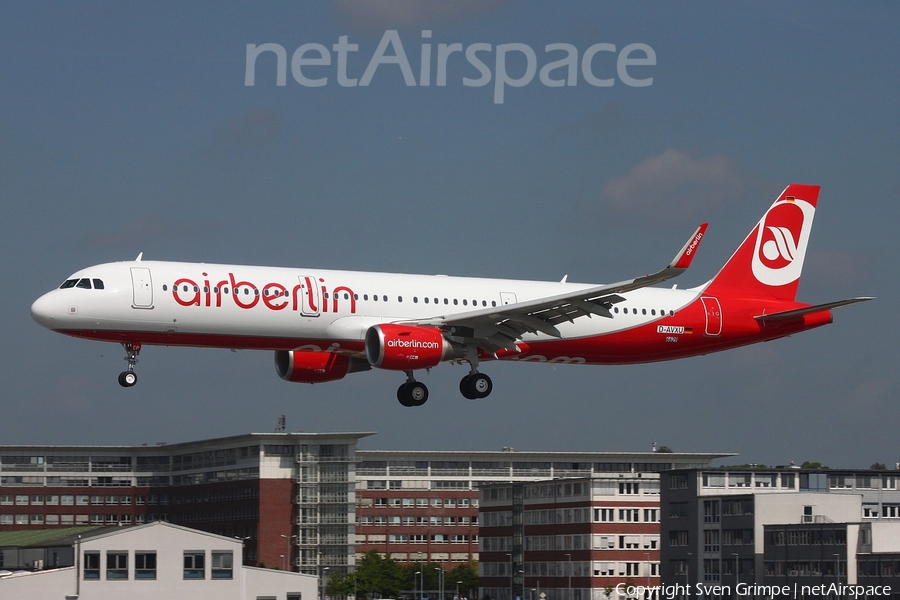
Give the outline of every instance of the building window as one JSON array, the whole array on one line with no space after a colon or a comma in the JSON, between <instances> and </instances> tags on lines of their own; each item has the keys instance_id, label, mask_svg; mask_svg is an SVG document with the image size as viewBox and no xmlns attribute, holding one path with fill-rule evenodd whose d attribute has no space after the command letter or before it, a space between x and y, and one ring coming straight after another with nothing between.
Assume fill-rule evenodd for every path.
<instances>
[{"instance_id":1,"label":"building window","mask_svg":"<svg viewBox=\"0 0 900 600\"><path fill-rule=\"evenodd\" d=\"M84 565L83 576L85 580L100 580L100 552L84 552Z\"/></svg>"},{"instance_id":2,"label":"building window","mask_svg":"<svg viewBox=\"0 0 900 600\"><path fill-rule=\"evenodd\" d=\"M202 551L184 551L184 566L183 579L205 579L205 553Z\"/></svg>"},{"instance_id":3,"label":"building window","mask_svg":"<svg viewBox=\"0 0 900 600\"><path fill-rule=\"evenodd\" d=\"M123 580L128 579L128 551L107 551L107 565L106 580Z\"/></svg>"},{"instance_id":4,"label":"building window","mask_svg":"<svg viewBox=\"0 0 900 600\"><path fill-rule=\"evenodd\" d=\"M156 579L156 552L143 552L137 551L135 554L135 579L152 580Z\"/></svg>"},{"instance_id":5,"label":"building window","mask_svg":"<svg viewBox=\"0 0 900 600\"><path fill-rule=\"evenodd\" d=\"M211 579L233 579L233 553L230 551L213 551L211 555Z\"/></svg>"}]
</instances>

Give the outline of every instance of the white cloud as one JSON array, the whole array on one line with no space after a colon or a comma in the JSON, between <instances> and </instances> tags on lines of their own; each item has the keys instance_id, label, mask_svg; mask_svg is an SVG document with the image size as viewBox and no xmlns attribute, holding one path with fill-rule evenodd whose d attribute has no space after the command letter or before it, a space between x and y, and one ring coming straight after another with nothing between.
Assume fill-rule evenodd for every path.
<instances>
[{"instance_id":1,"label":"white cloud","mask_svg":"<svg viewBox=\"0 0 900 600\"><path fill-rule=\"evenodd\" d=\"M657 156L648 158L637 165L626 175L611 180L603 189L603 199L608 207L630 216L655 219L676 217L704 211L720 206L724 200L741 192L743 184L737 168L731 158L722 155L694 158L682 151L670 149Z\"/></svg>"}]
</instances>

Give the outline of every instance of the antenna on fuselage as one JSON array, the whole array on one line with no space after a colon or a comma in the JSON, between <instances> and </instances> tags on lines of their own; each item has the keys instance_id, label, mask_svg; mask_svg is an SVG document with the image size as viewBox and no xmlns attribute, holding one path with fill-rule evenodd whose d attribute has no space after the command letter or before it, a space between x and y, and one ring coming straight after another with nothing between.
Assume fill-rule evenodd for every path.
<instances>
[{"instance_id":1,"label":"antenna on fuselage","mask_svg":"<svg viewBox=\"0 0 900 600\"><path fill-rule=\"evenodd\" d=\"M137 256L135 260L136 262L140 262L142 260L142 256L143 254L141 251L138 256Z\"/></svg>"}]
</instances>

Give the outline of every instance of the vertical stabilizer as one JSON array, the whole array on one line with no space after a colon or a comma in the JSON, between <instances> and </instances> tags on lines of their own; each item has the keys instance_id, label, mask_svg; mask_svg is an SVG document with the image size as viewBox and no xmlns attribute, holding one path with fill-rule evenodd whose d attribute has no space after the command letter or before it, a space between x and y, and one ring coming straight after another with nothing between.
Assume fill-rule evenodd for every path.
<instances>
[{"instance_id":1,"label":"vertical stabilizer","mask_svg":"<svg viewBox=\"0 0 900 600\"><path fill-rule=\"evenodd\" d=\"M820 186L792 184L785 189L717 275L713 279L707 288L707 293L718 294L724 291L749 296L761 296L790 301L795 300L818 198Z\"/></svg>"}]
</instances>

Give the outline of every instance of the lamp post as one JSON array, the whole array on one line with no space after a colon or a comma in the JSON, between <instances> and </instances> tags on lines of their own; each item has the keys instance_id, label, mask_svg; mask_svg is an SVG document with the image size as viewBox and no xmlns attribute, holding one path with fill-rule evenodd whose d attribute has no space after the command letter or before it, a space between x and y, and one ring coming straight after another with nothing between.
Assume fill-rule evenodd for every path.
<instances>
[{"instance_id":1,"label":"lamp post","mask_svg":"<svg viewBox=\"0 0 900 600\"><path fill-rule=\"evenodd\" d=\"M509 600L514 600L514 591L513 568L513 559L511 553L506 553L509 558L509 566L510 588L510 595Z\"/></svg>"},{"instance_id":2,"label":"lamp post","mask_svg":"<svg viewBox=\"0 0 900 600\"><path fill-rule=\"evenodd\" d=\"M422 572L423 571L416 571L414 575L414 588L415 586L415 578L417 575L420 579L420 584L421 586ZM421 595L420 593L420 597L421 599ZM415 588L414 591L415 593Z\"/></svg>"},{"instance_id":3,"label":"lamp post","mask_svg":"<svg viewBox=\"0 0 900 600\"><path fill-rule=\"evenodd\" d=\"M572 600L572 583L571 585L572 568L571 553L567 553L564 555L568 557L568 581L567 598L564 600Z\"/></svg>"},{"instance_id":4,"label":"lamp post","mask_svg":"<svg viewBox=\"0 0 900 600\"><path fill-rule=\"evenodd\" d=\"M690 561L692 557L692 553L688 551L687 555L688 557L686 563L685 576L686 574L686 585L685 598L689 597L690 582L689 579Z\"/></svg>"},{"instance_id":5,"label":"lamp post","mask_svg":"<svg viewBox=\"0 0 900 600\"><path fill-rule=\"evenodd\" d=\"M282 570L285 571L286 569L286 561L285 557L290 556L290 537L280 533L280 537L285 539L287 548L286 554L282 555Z\"/></svg>"},{"instance_id":6,"label":"lamp post","mask_svg":"<svg viewBox=\"0 0 900 600\"><path fill-rule=\"evenodd\" d=\"M329 569L329 567L321 567L321 573L320 577L321 581L321 597L320 595L321 600L324 600L325 596L325 588L326 590L325 580L327 572Z\"/></svg>"},{"instance_id":7,"label":"lamp post","mask_svg":"<svg viewBox=\"0 0 900 600\"><path fill-rule=\"evenodd\" d=\"M438 571L439 577L439 599L444 600L443 595L444 597L443 590L443 584L444 574L443 569L439 567L435 567L434 570Z\"/></svg>"},{"instance_id":8,"label":"lamp post","mask_svg":"<svg viewBox=\"0 0 900 600\"><path fill-rule=\"evenodd\" d=\"M739 557L738 553L731 553L734 558L735 589L737 589L739 572Z\"/></svg>"},{"instance_id":9,"label":"lamp post","mask_svg":"<svg viewBox=\"0 0 900 600\"><path fill-rule=\"evenodd\" d=\"M649 600L652 596L651 588L650 583L650 553L645 551L646 565L646 581L647 579L646 588L646 599Z\"/></svg>"},{"instance_id":10,"label":"lamp post","mask_svg":"<svg viewBox=\"0 0 900 600\"><path fill-rule=\"evenodd\" d=\"M460 600L459 591L459 586L464 582L460 581L457 581L456 584L456 600Z\"/></svg>"}]
</instances>

